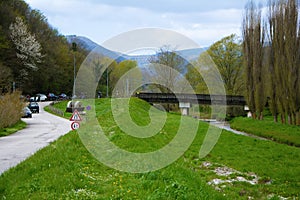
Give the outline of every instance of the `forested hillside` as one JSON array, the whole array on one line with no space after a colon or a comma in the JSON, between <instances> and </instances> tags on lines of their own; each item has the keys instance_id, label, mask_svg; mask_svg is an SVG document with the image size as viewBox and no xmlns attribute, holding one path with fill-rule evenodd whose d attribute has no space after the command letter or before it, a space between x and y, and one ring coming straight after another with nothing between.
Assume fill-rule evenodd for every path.
<instances>
[{"instance_id":1,"label":"forested hillside","mask_svg":"<svg viewBox=\"0 0 300 200\"><path fill-rule=\"evenodd\" d=\"M76 52L72 51L71 47L66 38L48 23L46 18L40 11L30 8L28 4L22 0L0 0L0 89L0 93L10 92L14 88L20 90L25 94L45 93L52 92L59 94L63 92L68 94L72 94L73 78L73 64L74 52L76 57L77 70L80 64L87 54L84 50L78 47Z\"/></svg>"}]
</instances>

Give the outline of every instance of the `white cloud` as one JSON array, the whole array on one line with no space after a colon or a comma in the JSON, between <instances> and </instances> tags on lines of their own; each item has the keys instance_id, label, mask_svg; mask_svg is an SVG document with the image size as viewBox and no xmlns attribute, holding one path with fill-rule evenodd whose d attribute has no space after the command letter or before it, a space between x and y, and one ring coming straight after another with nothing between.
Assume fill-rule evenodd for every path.
<instances>
[{"instance_id":1,"label":"white cloud","mask_svg":"<svg viewBox=\"0 0 300 200\"><path fill-rule=\"evenodd\" d=\"M233 33L240 34L240 28L242 17L242 11L246 0L238 1L234 0L224 1L219 0L215 1L211 1L191 0L193 1L173 0L154 0L150 1L130 0L117 1L103 0L89 0L85 1L77 0L46 0L42 1L38 0L26 0L32 8L40 10L48 19L49 23L63 34L74 34L88 37L100 44L113 36L138 28L146 28L151 27L164 28L179 32L191 38L202 46L210 45L214 42Z\"/></svg>"}]
</instances>

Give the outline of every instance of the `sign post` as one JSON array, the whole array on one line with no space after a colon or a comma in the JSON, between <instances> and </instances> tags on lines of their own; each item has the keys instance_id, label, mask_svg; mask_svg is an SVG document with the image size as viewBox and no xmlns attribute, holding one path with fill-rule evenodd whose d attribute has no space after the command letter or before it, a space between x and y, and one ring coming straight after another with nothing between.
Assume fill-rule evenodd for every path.
<instances>
[{"instance_id":1,"label":"sign post","mask_svg":"<svg viewBox=\"0 0 300 200\"><path fill-rule=\"evenodd\" d=\"M80 128L80 123L78 122L72 122L71 126L72 130L76 130Z\"/></svg>"},{"instance_id":2,"label":"sign post","mask_svg":"<svg viewBox=\"0 0 300 200\"><path fill-rule=\"evenodd\" d=\"M80 121L82 121L82 119L78 111L76 110L75 109L70 119L71 122L72 120L72 122L71 126L72 130L76 130L80 128Z\"/></svg>"}]
</instances>

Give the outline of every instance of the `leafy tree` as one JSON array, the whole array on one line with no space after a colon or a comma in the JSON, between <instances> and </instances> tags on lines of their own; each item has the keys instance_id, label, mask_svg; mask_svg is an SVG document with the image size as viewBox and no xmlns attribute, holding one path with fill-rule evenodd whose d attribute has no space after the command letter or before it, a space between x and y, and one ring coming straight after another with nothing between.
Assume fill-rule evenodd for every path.
<instances>
[{"instance_id":1,"label":"leafy tree","mask_svg":"<svg viewBox=\"0 0 300 200\"><path fill-rule=\"evenodd\" d=\"M65 37L61 35L58 31L48 24L46 17L39 11L31 9L25 1L21 0L12 0L8 1L4 0L0 0L0 61L5 66L9 68L12 74L12 80L17 81L16 88L20 89L20 82L22 82L22 91L27 94L44 93L52 92L57 93L63 92L70 95L73 87L73 55L70 49L70 45L67 41ZM26 23L27 35L30 38L34 38L40 45L40 52L43 57L32 57L32 55L21 53L23 47L17 42L18 46L12 41L12 31L10 27L15 30L14 33L18 33L21 29L12 27L17 26L16 18L20 18L25 25ZM76 53L76 62L77 70L88 53L80 47ZM21 76L20 69L23 69L25 75L28 74L25 79ZM29 59L23 60L18 57L27 58Z\"/></svg>"},{"instance_id":2,"label":"leafy tree","mask_svg":"<svg viewBox=\"0 0 300 200\"><path fill-rule=\"evenodd\" d=\"M130 60L126 60L121 62L117 65L111 65L111 71L109 76L110 82L109 80L111 92L115 90L115 94L118 96L122 97L130 95L128 93L133 86L136 80L134 79L138 79L141 78L141 74L137 74L133 76L127 76L126 74L128 71L137 67L137 62L135 61ZM120 80L121 82L120 84L119 82L118 88L116 88L117 84ZM124 87L119 87L122 86Z\"/></svg>"},{"instance_id":3,"label":"leafy tree","mask_svg":"<svg viewBox=\"0 0 300 200\"><path fill-rule=\"evenodd\" d=\"M243 74L242 51L242 47L237 41L237 35L230 35L213 44L207 51L201 54L196 62L189 66L187 72L185 76L192 86L197 93L208 94L209 91L203 78L204 76L211 86L216 80L220 83L224 84L227 94L239 95L243 94L244 85ZM214 67L210 66L214 63Z\"/></svg>"},{"instance_id":4,"label":"leafy tree","mask_svg":"<svg viewBox=\"0 0 300 200\"><path fill-rule=\"evenodd\" d=\"M195 62L191 65L188 65L187 68L187 72L185 75L185 77L193 88L195 93L202 94L209 94L209 92L204 80L202 76L204 76L205 75L203 69L202 72L204 74L200 74L197 68L200 68L199 62Z\"/></svg>"},{"instance_id":5,"label":"leafy tree","mask_svg":"<svg viewBox=\"0 0 300 200\"><path fill-rule=\"evenodd\" d=\"M207 51L207 52L212 59L220 73L223 80L227 95L228 94L234 95L243 94L244 84L242 76L243 71L242 56L242 51L241 44L238 43L237 35L230 35L213 44Z\"/></svg>"},{"instance_id":6,"label":"leafy tree","mask_svg":"<svg viewBox=\"0 0 300 200\"><path fill-rule=\"evenodd\" d=\"M10 68L8 68L8 67L4 65L0 62L0 94L6 93L11 91L11 85L13 81L12 78L12 74Z\"/></svg>"}]
</instances>

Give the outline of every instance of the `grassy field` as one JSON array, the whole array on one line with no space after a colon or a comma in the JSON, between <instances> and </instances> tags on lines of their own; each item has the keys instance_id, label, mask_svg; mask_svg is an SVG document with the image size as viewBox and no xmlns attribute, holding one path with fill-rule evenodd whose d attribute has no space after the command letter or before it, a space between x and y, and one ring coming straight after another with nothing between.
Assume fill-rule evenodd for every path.
<instances>
[{"instance_id":1,"label":"grassy field","mask_svg":"<svg viewBox=\"0 0 300 200\"><path fill-rule=\"evenodd\" d=\"M19 122L18 122L14 125L10 127L4 128L0 128L0 137L7 136L16 132L20 130L25 128L26 127L26 123L20 120Z\"/></svg>"},{"instance_id":2,"label":"grassy field","mask_svg":"<svg viewBox=\"0 0 300 200\"><path fill-rule=\"evenodd\" d=\"M230 124L231 128L251 134L252 134L273 140L277 142L295 146L300 147L300 128L299 126L295 126L284 124L278 123L274 123L272 118L271 117L267 117L263 120L254 120L251 118L246 118L240 117L232 120Z\"/></svg>"},{"instance_id":3,"label":"grassy field","mask_svg":"<svg viewBox=\"0 0 300 200\"><path fill-rule=\"evenodd\" d=\"M203 141L208 125L195 119L189 118L189 123L199 123L198 134L189 149L174 163L160 170L146 173L125 173L107 167L96 160L86 149L76 132L71 132L40 151L25 161L0 176L0 199L7 199L250 199L278 199L282 197L298 199L300 184L300 148L277 143L270 141L263 141L234 134L224 131L214 149L204 159L199 159L199 150ZM128 136L117 127L112 115L109 99L96 100L97 117L107 136L113 143L124 149L134 152L148 152L164 146L174 138L180 122L180 116L169 114L165 125L160 133L150 138L144 139ZM151 107L146 103L137 99L131 99L131 117L137 124L144 125L150 122L148 111ZM65 108L66 102L54 106ZM227 176L220 174L221 170L227 172Z\"/></svg>"}]
</instances>

